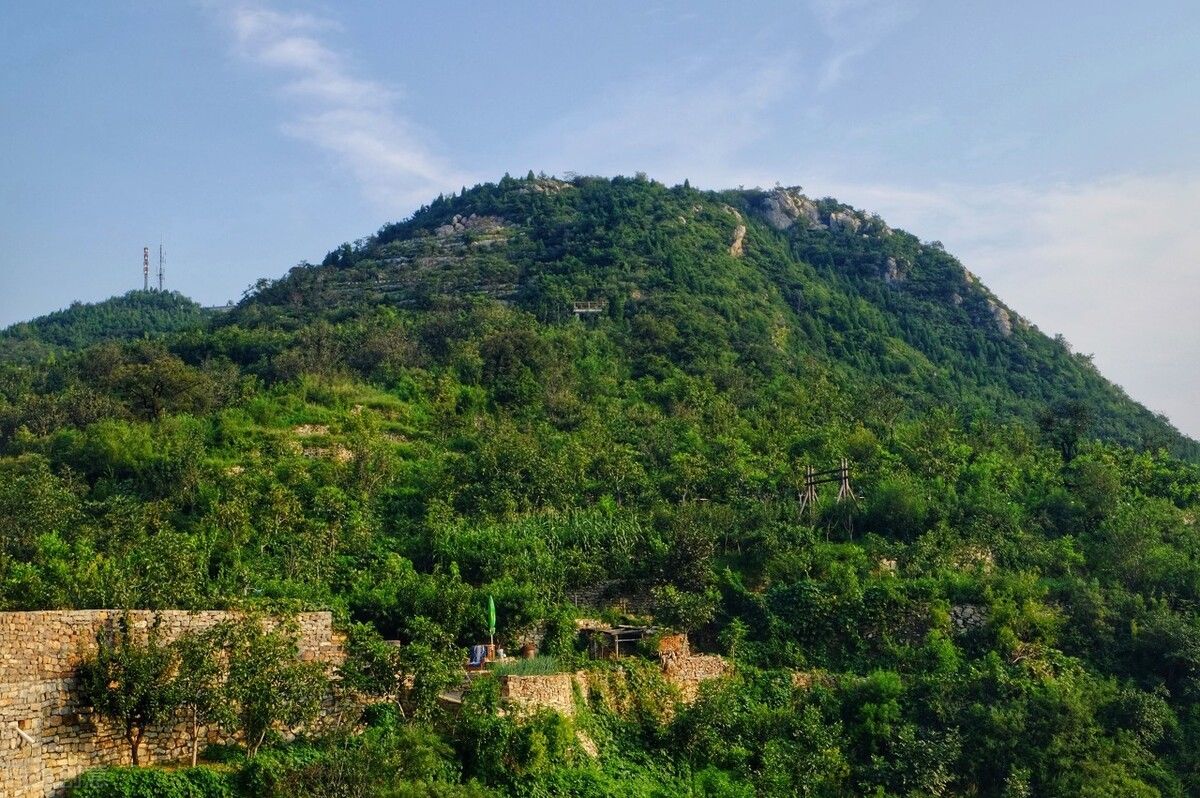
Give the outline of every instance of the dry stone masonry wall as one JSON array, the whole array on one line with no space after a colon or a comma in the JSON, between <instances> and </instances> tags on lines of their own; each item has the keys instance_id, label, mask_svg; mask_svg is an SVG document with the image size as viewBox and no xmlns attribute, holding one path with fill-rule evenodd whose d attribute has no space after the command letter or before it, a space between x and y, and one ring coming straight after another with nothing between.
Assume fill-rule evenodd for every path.
<instances>
[{"instance_id":1,"label":"dry stone masonry wall","mask_svg":"<svg viewBox=\"0 0 1200 798\"><path fill-rule=\"evenodd\" d=\"M575 695L586 696L589 692L589 674L585 670L572 673L522 676L508 675L501 678L501 695L511 709L520 714L527 714L543 709L551 709L570 718L576 713ZM659 659L665 680L676 688L685 704L691 704L697 699L702 682L727 676L733 672L732 663L718 655L691 654L686 635L666 635L659 639Z\"/></svg>"},{"instance_id":2,"label":"dry stone masonry wall","mask_svg":"<svg viewBox=\"0 0 1200 798\"><path fill-rule=\"evenodd\" d=\"M508 675L501 680L502 696L518 714L535 712L541 709L551 709L569 718L575 715L575 702L574 698L576 689L583 695L586 687L586 674L582 673L574 674L568 673L524 676Z\"/></svg>"},{"instance_id":3,"label":"dry stone masonry wall","mask_svg":"<svg viewBox=\"0 0 1200 798\"><path fill-rule=\"evenodd\" d=\"M94 651L96 632L123 614L118 610L0 612L0 795L4 798L41 798L61 794L65 783L88 768L109 764L128 764L129 753L121 731L97 717L79 701L76 680L77 670L84 657ZM228 612L136 611L129 614L134 628L148 628L157 614L163 642L174 640L185 631L205 629L238 616ZM329 612L297 615L302 659L337 663L342 648L333 632ZM149 729L142 747L143 762L159 762L183 759L191 750L187 724L181 720L176 726Z\"/></svg>"}]
</instances>

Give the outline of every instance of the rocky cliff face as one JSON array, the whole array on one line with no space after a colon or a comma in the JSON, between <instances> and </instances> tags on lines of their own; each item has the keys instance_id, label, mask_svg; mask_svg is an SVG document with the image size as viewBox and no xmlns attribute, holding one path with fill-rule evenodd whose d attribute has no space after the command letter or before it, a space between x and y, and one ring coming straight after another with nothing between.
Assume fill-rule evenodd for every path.
<instances>
[{"instance_id":1,"label":"rocky cliff face","mask_svg":"<svg viewBox=\"0 0 1200 798\"><path fill-rule=\"evenodd\" d=\"M755 210L768 225L777 230L785 230L800 222L815 226L824 226L817 206L812 200L800 193L798 186L793 188L777 188L767 194L757 203Z\"/></svg>"}]
</instances>

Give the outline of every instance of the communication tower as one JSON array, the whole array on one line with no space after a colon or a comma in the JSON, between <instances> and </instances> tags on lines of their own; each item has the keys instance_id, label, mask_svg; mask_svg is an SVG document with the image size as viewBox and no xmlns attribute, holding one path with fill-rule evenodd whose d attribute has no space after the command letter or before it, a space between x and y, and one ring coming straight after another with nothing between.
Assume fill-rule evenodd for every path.
<instances>
[{"instance_id":1,"label":"communication tower","mask_svg":"<svg viewBox=\"0 0 1200 798\"><path fill-rule=\"evenodd\" d=\"M144 291L149 291L149 247L143 247L143 263Z\"/></svg>"}]
</instances>

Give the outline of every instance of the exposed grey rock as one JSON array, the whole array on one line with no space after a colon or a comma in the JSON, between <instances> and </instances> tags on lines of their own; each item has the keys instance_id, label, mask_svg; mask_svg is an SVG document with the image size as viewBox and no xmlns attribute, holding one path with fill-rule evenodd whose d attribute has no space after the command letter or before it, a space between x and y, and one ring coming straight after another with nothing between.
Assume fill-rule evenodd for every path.
<instances>
[{"instance_id":1,"label":"exposed grey rock","mask_svg":"<svg viewBox=\"0 0 1200 798\"><path fill-rule=\"evenodd\" d=\"M987 625L988 619L987 608L981 605L967 604L959 604L952 607L949 614L952 630L956 635L963 635Z\"/></svg>"},{"instance_id":2,"label":"exposed grey rock","mask_svg":"<svg viewBox=\"0 0 1200 798\"><path fill-rule=\"evenodd\" d=\"M733 233L733 238L729 248L729 254L734 257L741 257L743 254L743 246L744 240L747 230L740 212L729 206L724 206L725 210L731 214L736 219L737 223Z\"/></svg>"},{"instance_id":3,"label":"exposed grey rock","mask_svg":"<svg viewBox=\"0 0 1200 798\"><path fill-rule=\"evenodd\" d=\"M730 255L740 258L743 254L743 245L746 232L746 228L744 224L738 224L734 231L733 240L729 248Z\"/></svg>"},{"instance_id":4,"label":"exposed grey rock","mask_svg":"<svg viewBox=\"0 0 1200 798\"><path fill-rule=\"evenodd\" d=\"M862 220L852 212L848 211L841 210L832 212L829 216L828 224L830 229L834 231L848 231L852 233L857 233L862 224Z\"/></svg>"},{"instance_id":5,"label":"exposed grey rock","mask_svg":"<svg viewBox=\"0 0 1200 798\"><path fill-rule=\"evenodd\" d=\"M819 212L815 204L796 189L775 188L760 201L756 210L766 223L777 230L784 230L793 226L797 221L802 219L812 226L822 226Z\"/></svg>"},{"instance_id":6,"label":"exposed grey rock","mask_svg":"<svg viewBox=\"0 0 1200 798\"><path fill-rule=\"evenodd\" d=\"M504 226L504 220L493 216L482 216L474 214L465 217L456 213L448 223L440 226L433 231L439 237L445 237L469 231L478 232L489 232L497 230Z\"/></svg>"},{"instance_id":7,"label":"exposed grey rock","mask_svg":"<svg viewBox=\"0 0 1200 798\"><path fill-rule=\"evenodd\" d=\"M884 282L892 287L904 282L907 277L907 264L902 264L893 257L888 257L885 264L883 275Z\"/></svg>"},{"instance_id":8,"label":"exposed grey rock","mask_svg":"<svg viewBox=\"0 0 1200 798\"><path fill-rule=\"evenodd\" d=\"M552 178L537 178L530 183L528 187L519 188L519 193L533 193L556 194L575 187L570 183Z\"/></svg>"},{"instance_id":9,"label":"exposed grey rock","mask_svg":"<svg viewBox=\"0 0 1200 798\"><path fill-rule=\"evenodd\" d=\"M987 304L997 328L1001 335L1006 338L1011 336L1013 331L1012 321L1008 310L991 297L987 298Z\"/></svg>"}]
</instances>

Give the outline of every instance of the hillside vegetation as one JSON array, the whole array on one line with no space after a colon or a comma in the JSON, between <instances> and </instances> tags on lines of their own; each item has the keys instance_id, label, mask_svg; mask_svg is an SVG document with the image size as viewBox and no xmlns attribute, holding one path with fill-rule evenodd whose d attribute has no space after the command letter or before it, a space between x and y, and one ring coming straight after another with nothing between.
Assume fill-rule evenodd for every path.
<instances>
[{"instance_id":1,"label":"hillside vegetation","mask_svg":"<svg viewBox=\"0 0 1200 798\"><path fill-rule=\"evenodd\" d=\"M583 718L600 756L587 755L565 719L501 717L484 687L458 716L386 715L364 738L274 754L291 780L271 795L318 795L323 774L357 772L400 795L781 795L1182 796L1200 792L1200 536L1197 446L1103 378L1092 365L1006 307L944 250L832 200L811 201L796 190L706 192L637 178L556 180L532 176L471 188L256 288L229 314L158 338L93 343L46 360L0 366L0 606L7 609L98 606L330 608L360 636L399 639L424 674L484 637L487 596L499 606L499 639L510 647L535 626L546 629L545 653L575 665L573 596L600 585L616 596L651 594L658 622L690 631L694 647L732 656L738 675L708 687L693 707L652 712L653 681L625 710ZM848 459L857 501L834 502L835 485L804 513L798 503L805 467L829 468ZM601 312L576 315L575 302L598 302Z\"/></svg>"},{"instance_id":2,"label":"hillside vegetation","mask_svg":"<svg viewBox=\"0 0 1200 798\"><path fill-rule=\"evenodd\" d=\"M123 340L204 327L210 317L199 305L177 292L159 291L130 291L124 295L96 303L75 302L68 308L0 330L0 361L17 362L37 362L58 351L75 350L107 340Z\"/></svg>"}]
</instances>

